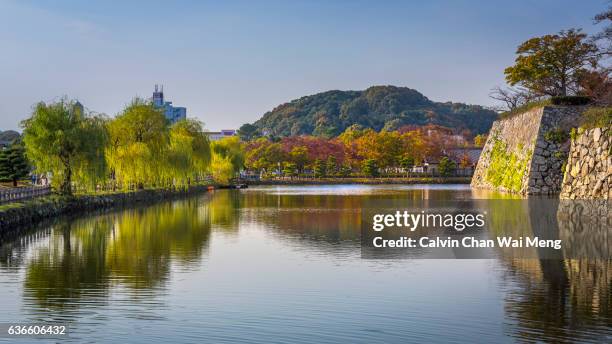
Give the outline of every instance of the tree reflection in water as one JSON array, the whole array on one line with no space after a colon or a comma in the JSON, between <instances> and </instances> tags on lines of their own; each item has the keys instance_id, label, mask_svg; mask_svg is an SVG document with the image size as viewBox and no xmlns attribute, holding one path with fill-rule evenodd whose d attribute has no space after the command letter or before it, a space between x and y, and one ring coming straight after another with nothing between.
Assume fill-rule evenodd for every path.
<instances>
[{"instance_id":1,"label":"tree reflection in water","mask_svg":"<svg viewBox=\"0 0 612 344\"><path fill-rule=\"evenodd\" d=\"M161 204L144 208L133 209L72 221L61 222L53 227L47 243L35 248L31 259L27 265L24 289L27 296L33 298L41 308L60 308L78 306L81 299L87 298L87 303L104 302L112 285L135 289L153 289L161 287L168 277L171 263L176 262L184 267L197 266L203 253L207 250L210 233L210 222L208 203L202 199L194 198L188 200Z\"/></svg>"},{"instance_id":2,"label":"tree reflection in water","mask_svg":"<svg viewBox=\"0 0 612 344\"><path fill-rule=\"evenodd\" d=\"M592 333L610 332L612 326L611 289L612 267L608 250L611 245L609 207L594 217L583 204L578 212L574 205L518 200L511 197L504 201L479 199L491 195L469 190L375 189L365 194L309 193L302 190L264 188L259 190L234 191L222 190L205 197L198 197L141 208L130 209L74 220L63 220L37 235L36 240L22 240L0 246L0 267L25 266L24 300L43 310L56 310L61 315L74 308L107 304L113 287L133 290L134 302L141 296L148 297L164 289L173 268L198 269L207 253L212 231L237 236L241 227L262 228L277 239L293 245L304 246L327 255L346 255L359 260L361 215L362 208L380 199L400 209L413 202L425 204L436 199L473 199L474 205L487 208L491 214L489 231L492 235L537 236L553 239L559 238L571 244L560 252L534 248L530 253L533 259L517 259L513 249L498 249L499 260L506 270L505 297L505 333L518 340L532 342L547 338L554 343L596 339ZM412 264L409 259L395 264Z\"/></svg>"}]
</instances>

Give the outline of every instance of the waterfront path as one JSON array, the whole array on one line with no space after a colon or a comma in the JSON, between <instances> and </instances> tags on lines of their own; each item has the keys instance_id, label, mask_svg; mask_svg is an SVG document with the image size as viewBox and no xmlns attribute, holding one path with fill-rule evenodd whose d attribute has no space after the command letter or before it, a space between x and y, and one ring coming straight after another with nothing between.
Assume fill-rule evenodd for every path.
<instances>
[{"instance_id":1,"label":"waterfront path","mask_svg":"<svg viewBox=\"0 0 612 344\"><path fill-rule=\"evenodd\" d=\"M50 186L32 186L28 187L22 187L10 188L0 187L0 203L4 203L37 197L48 195L51 191Z\"/></svg>"}]
</instances>

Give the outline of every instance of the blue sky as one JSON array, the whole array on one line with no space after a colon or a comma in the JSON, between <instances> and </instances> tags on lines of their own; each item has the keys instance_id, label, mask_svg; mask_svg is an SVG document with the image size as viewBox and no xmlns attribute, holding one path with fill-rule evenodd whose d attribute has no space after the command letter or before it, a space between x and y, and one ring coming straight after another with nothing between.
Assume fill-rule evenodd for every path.
<instances>
[{"instance_id":1,"label":"blue sky","mask_svg":"<svg viewBox=\"0 0 612 344\"><path fill-rule=\"evenodd\" d=\"M79 99L88 109L113 116L135 96L150 97L154 83L163 84L166 97L177 105L187 107L189 117L197 117L213 130L237 127L246 122L252 122L276 105L302 96L332 89L364 89L369 86L389 84L414 88L433 100L493 105L487 94L492 87L503 84L503 68L512 64L516 46L528 38L579 26L587 32L599 31L592 23L592 17L605 9L609 2L604 0L562 1L279 1L22 1L0 0L0 130L18 129L18 122L28 116L34 102L54 100L64 95Z\"/></svg>"}]
</instances>

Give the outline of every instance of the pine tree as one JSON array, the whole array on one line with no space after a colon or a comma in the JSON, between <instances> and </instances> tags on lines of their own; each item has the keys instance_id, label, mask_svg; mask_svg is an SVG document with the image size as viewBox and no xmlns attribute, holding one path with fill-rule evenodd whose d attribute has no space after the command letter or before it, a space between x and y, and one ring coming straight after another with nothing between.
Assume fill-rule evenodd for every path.
<instances>
[{"instance_id":1,"label":"pine tree","mask_svg":"<svg viewBox=\"0 0 612 344\"><path fill-rule=\"evenodd\" d=\"M7 182L12 182L14 187L16 187L19 180L27 176L30 170L25 156L23 147L19 143L15 143L0 152L0 181Z\"/></svg>"},{"instance_id":2,"label":"pine tree","mask_svg":"<svg viewBox=\"0 0 612 344\"><path fill-rule=\"evenodd\" d=\"M283 175L290 177L296 176L297 174L297 168L295 163L286 163L284 166L283 171Z\"/></svg>"},{"instance_id":3,"label":"pine tree","mask_svg":"<svg viewBox=\"0 0 612 344\"><path fill-rule=\"evenodd\" d=\"M374 177L378 176L378 167L376 163L376 160L372 159L368 159L363 162L362 169L363 173L367 176Z\"/></svg>"},{"instance_id":4,"label":"pine tree","mask_svg":"<svg viewBox=\"0 0 612 344\"><path fill-rule=\"evenodd\" d=\"M447 157L443 157L440 161L438 169L441 176L449 176L453 174L455 172L456 166L455 162L451 160Z\"/></svg>"},{"instance_id":5,"label":"pine tree","mask_svg":"<svg viewBox=\"0 0 612 344\"><path fill-rule=\"evenodd\" d=\"M325 169L327 174L330 175L336 174L335 173L337 168L336 161L336 157L332 155L330 155L327 160L326 163Z\"/></svg>"},{"instance_id":6,"label":"pine tree","mask_svg":"<svg viewBox=\"0 0 612 344\"><path fill-rule=\"evenodd\" d=\"M326 173L324 164L320 159L316 159L318 160L315 160L313 169L314 171L314 176L317 178L324 177Z\"/></svg>"},{"instance_id":7,"label":"pine tree","mask_svg":"<svg viewBox=\"0 0 612 344\"><path fill-rule=\"evenodd\" d=\"M400 161L400 166L405 169L407 170L414 166L415 162L415 159L412 157L407 155L403 157L402 157Z\"/></svg>"},{"instance_id":8,"label":"pine tree","mask_svg":"<svg viewBox=\"0 0 612 344\"><path fill-rule=\"evenodd\" d=\"M350 165L344 165L340 167L339 174L342 177L348 177L351 175L352 169Z\"/></svg>"}]
</instances>

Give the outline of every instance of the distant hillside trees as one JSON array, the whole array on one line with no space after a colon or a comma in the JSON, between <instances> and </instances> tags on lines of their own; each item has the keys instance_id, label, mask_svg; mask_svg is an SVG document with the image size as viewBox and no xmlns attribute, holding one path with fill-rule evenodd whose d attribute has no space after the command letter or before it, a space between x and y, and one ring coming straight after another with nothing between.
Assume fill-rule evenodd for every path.
<instances>
[{"instance_id":1,"label":"distant hillside trees","mask_svg":"<svg viewBox=\"0 0 612 344\"><path fill-rule=\"evenodd\" d=\"M383 131L379 132L359 126L351 126L336 138L328 138L312 136L300 136L284 137L277 141L266 138L260 138L245 143L245 167L250 170L272 173L282 172L286 177L304 173L313 173L316 177L331 176L349 176L353 171L365 173L366 160L371 160L368 165L374 164L382 170L406 171L416 165L420 165L426 158L440 158L452 151L456 146L470 146L467 139L458 140L456 135L448 128L435 126L413 127L403 127L396 131ZM468 166L476 161L465 164ZM370 175L371 169L366 174Z\"/></svg>"},{"instance_id":2,"label":"distant hillside trees","mask_svg":"<svg viewBox=\"0 0 612 344\"><path fill-rule=\"evenodd\" d=\"M308 135L326 138L333 138L344 132L347 128L356 125L376 131L393 131L407 125L424 125L431 124L469 130L475 134L488 132L498 113L479 106L448 102L444 103L433 102L417 91L406 87L386 86L374 86L362 91L342 91L334 90L303 97L281 105L264 114L262 118L252 124L243 125L238 132L244 140L263 135L282 137Z\"/></svg>"},{"instance_id":3,"label":"distant hillside trees","mask_svg":"<svg viewBox=\"0 0 612 344\"><path fill-rule=\"evenodd\" d=\"M254 125L247 123L241 126L238 130L238 134L241 140L245 141L249 141L261 135L258 128Z\"/></svg>"},{"instance_id":4,"label":"distant hillside trees","mask_svg":"<svg viewBox=\"0 0 612 344\"><path fill-rule=\"evenodd\" d=\"M20 138L20 134L17 132L12 130L9 130L5 131L0 131L0 143L7 144L9 144L16 140Z\"/></svg>"}]
</instances>

